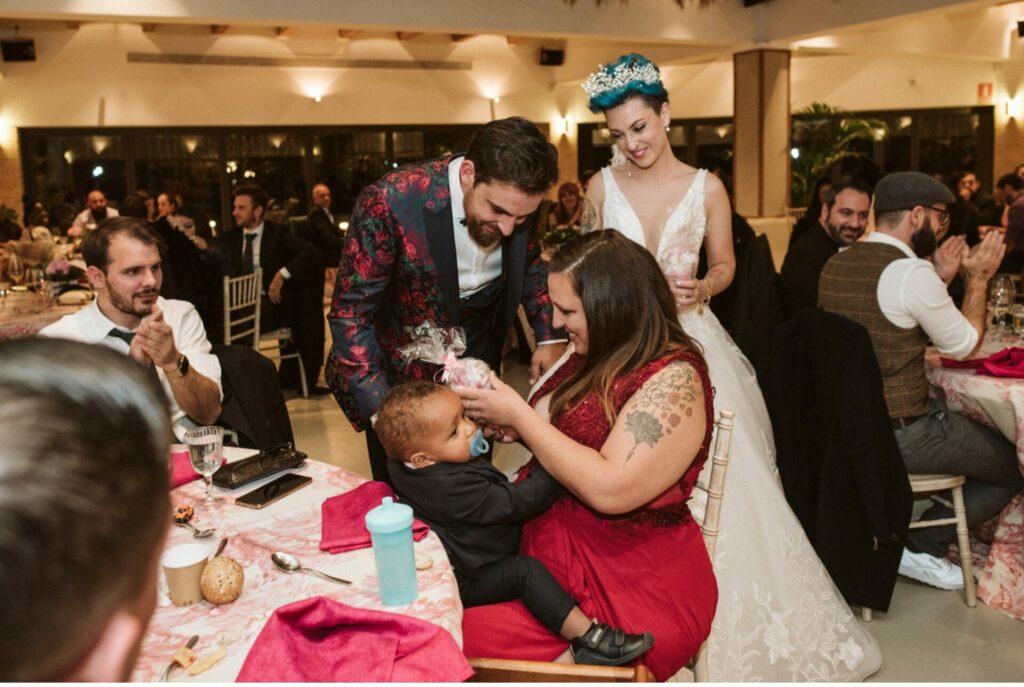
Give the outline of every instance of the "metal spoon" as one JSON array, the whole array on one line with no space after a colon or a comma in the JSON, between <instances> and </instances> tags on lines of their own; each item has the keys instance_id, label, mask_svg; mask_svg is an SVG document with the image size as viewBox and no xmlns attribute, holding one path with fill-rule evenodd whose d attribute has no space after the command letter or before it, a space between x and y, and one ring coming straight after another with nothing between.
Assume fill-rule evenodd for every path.
<instances>
[{"instance_id":1,"label":"metal spoon","mask_svg":"<svg viewBox=\"0 0 1024 687\"><path fill-rule=\"evenodd\" d=\"M167 682L170 674L174 668L180 664L176 660L172 660L163 673L159 681L162 682ZM199 639L198 635L193 635L184 646L189 649L193 648Z\"/></svg>"},{"instance_id":2,"label":"metal spoon","mask_svg":"<svg viewBox=\"0 0 1024 687\"><path fill-rule=\"evenodd\" d=\"M301 572L317 576L327 580L336 582L348 585L352 584L350 581L323 573L315 569L302 567L298 559L291 555L283 552L274 552L271 557L275 565L282 570L289 573L296 572Z\"/></svg>"},{"instance_id":3,"label":"metal spoon","mask_svg":"<svg viewBox=\"0 0 1024 687\"><path fill-rule=\"evenodd\" d=\"M200 530L190 523L181 523L175 522L174 524L192 531L194 538L206 538L211 536L215 533L215 528Z\"/></svg>"}]
</instances>

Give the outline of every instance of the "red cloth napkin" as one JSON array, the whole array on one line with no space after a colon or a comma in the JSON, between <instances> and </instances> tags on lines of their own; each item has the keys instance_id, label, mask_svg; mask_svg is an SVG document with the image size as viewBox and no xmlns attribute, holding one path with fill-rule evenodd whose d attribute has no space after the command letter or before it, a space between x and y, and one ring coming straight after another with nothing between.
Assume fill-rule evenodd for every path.
<instances>
[{"instance_id":1,"label":"red cloth napkin","mask_svg":"<svg viewBox=\"0 0 1024 687\"><path fill-rule=\"evenodd\" d=\"M187 448L183 452L172 449L170 456L170 484L172 489L192 481L201 477L192 467ZM222 459L222 464L227 460Z\"/></svg>"},{"instance_id":2,"label":"red cloth napkin","mask_svg":"<svg viewBox=\"0 0 1024 687\"><path fill-rule=\"evenodd\" d=\"M474 673L450 633L437 625L412 617L386 612L354 608L324 597L315 597L279 607L266 624L250 650L235 681L241 682L462 682Z\"/></svg>"},{"instance_id":3,"label":"red cloth napkin","mask_svg":"<svg viewBox=\"0 0 1024 687\"><path fill-rule=\"evenodd\" d=\"M378 481L369 481L348 492L326 499L322 505L322 533L320 549L334 554L364 548L371 546L371 536L365 525L365 514L380 505L382 498L395 495L389 485ZM418 542L429 534L429 526L414 518L413 527L413 539Z\"/></svg>"},{"instance_id":4,"label":"red cloth napkin","mask_svg":"<svg viewBox=\"0 0 1024 687\"><path fill-rule=\"evenodd\" d=\"M984 358L965 360L960 361L943 357L941 361L943 366L956 369L968 369L972 368L979 374L1010 378L1024 378L1024 348L1018 347L1011 347Z\"/></svg>"}]
</instances>

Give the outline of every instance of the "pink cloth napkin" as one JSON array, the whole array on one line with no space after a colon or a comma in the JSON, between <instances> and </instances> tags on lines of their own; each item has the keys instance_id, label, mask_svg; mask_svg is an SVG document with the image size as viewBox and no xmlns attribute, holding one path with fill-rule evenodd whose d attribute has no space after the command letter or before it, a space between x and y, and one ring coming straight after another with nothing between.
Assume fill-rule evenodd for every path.
<instances>
[{"instance_id":1,"label":"pink cloth napkin","mask_svg":"<svg viewBox=\"0 0 1024 687\"><path fill-rule=\"evenodd\" d=\"M977 374L1009 378L1024 378L1024 348L1018 347L1011 347L984 358L959 361L943 357L941 361L944 367L959 369L974 369Z\"/></svg>"},{"instance_id":2,"label":"pink cloth napkin","mask_svg":"<svg viewBox=\"0 0 1024 687\"><path fill-rule=\"evenodd\" d=\"M324 597L315 597L279 607L266 624L250 650L237 677L236 682L456 682L465 681L473 672L462 652L450 634L440 626L412 617L386 612L354 608Z\"/></svg>"},{"instance_id":3,"label":"pink cloth napkin","mask_svg":"<svg viewBox=\"0 0 1024 687\"><path fill-rule=\"evenodd\" d=\"M202 476L192 468L187 448L184 452L173 451L170 455L170 470L171 472L170 481L172 489L192 481Z\"/></svg>"},{"instance_id":4,"label":"pink cloth napkin","mask_svg":"<svg viewBox=\"0 0 1024 687\"><path fill-rule=\"evenodd\" d=\"M369 481L352 490L325 500L322 505L322 532L320 549L334 554L364 548L371 546L371 536L365 526L365 514L381 504L382 498L395 495L389 485L378 481ZM413 539L418 542L429 534L429 526L414 518L413 527Z\"/></svg>"},{"instance_id":5,"label":"pink cloth napkin","mask_svg":"<svg viewBox=\"0 0 1024 687\"><path fill-rule=\"evenodd\" d=\"M170 484L172 489L192 481L201 477L192 467L187 447L182 451L172 447L170 455ZM222 464L227 460L222 459Z\"/></svg>"}]
</instances>

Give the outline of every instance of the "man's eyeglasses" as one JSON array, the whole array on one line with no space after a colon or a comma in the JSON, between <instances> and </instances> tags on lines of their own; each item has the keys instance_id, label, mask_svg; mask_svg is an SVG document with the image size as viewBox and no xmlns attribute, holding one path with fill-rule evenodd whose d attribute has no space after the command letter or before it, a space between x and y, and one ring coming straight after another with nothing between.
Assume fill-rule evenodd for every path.
<instances>
[{"instance_id":1,"label":"man's eyeglasses","mask_svg":"<svg viewBox=\"0 0 1024 687\"><path fill-rule=\"evenodd\" d=\"M932 206L922 206L939 213L938 222L940 226L945 226L949 224L950 220L950 213L948 209L943 209Z\"/></svg>"}]
</instances>

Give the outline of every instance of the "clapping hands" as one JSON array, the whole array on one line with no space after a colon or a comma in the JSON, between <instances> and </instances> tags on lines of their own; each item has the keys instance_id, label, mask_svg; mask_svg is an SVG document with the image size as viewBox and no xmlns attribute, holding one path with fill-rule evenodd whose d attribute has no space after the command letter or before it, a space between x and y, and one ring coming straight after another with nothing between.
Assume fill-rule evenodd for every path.
<instances>
[{"instance_id":1,"label":"clapping hands","mask_svg":"<svg viewBox=\"0 0 1024 687\"><path fill-rule=\"evenodd\" d=\"M163 314L159 307L154 306L151 314L143 319L129 348L129 354L134 360L147 367L152 364L165 369L177 364L179 355L174 342L173 331L170 326L164 321Z\"/></svg>"}]
</instances>

